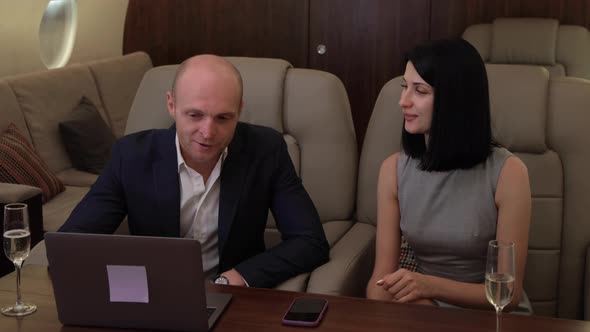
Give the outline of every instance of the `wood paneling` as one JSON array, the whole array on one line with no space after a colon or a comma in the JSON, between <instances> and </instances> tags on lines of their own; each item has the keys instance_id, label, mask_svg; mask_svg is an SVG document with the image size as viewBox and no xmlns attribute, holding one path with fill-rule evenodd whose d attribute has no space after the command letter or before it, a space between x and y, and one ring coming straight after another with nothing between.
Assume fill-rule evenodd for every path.
<instances>
[{"instance_id":1,"label":"wood paneling","mask_svg":"<svg viewBox=\"0 0 590 332\"><path fill-rule=\"evenodd\" d=\"M168 64L169 45L171 41L168 37L170 30L168 24L168 14L170 7L167 1L162 0L142 1L130 0L128 5L123 42L123 53L125 54L137 51L146 51L150 56L154 65Z\"/></svg>"},{"instance_id":2,"label":"wood paneling","mask_svg":"<svg viewBox=\"0 0 590 332\"><path fill-rule=\"evenodd\" d=\"M590 0L564 0L563 3L564 3L563 12L560 17L562 23L567 24L571 24L584 26L590 29Z\"/></svg>"},{"instance_id":3,"label":"wood paneling","mask_svg":"<svg viewBox=\"0 0 590 332\"><path fill-rule=\"evenodd\" d=\"M124 54L143 49L150 55L155 65L178 63L193 55L201 53L212 53L229 56L273 57L284 59L299 67L307 67L308 21L308 2L296 0L151 0L129 0L124 40Z\"/></svg>"},{"instance_id":4,"label":"wood paneling","mask_svg":"<svg viewBox=\"0 0 590 332\"><path fill-rule=\"evenodd\" d=\"M460 0L440 0L432 2L431 13L430 38L435 39L450 38L460 36L467 26L478 23L491 21L493 15L489 15L485 10L485 5L487 1L483 0L474 0L470 1Z\"/></svg>"},{"instance_id":5,"label":"wood paneling","mask_svg":"<svg viewBox=\"0 0 590 332\"><path fill-rule=\"evenodd\" d=\"M398 0L312 0L310 4L310 49L309 62L311 68L332 72L343 81L349 96L358 143L361 143L376 99L383 85L389 80L403 72L404 66L402 62L403 54L417 44L428 39L429 25L429 0L414 0L410 1ZM321 56L316 50L319 44L326 45L327 52ZM398 105L391 105L395 109Z\"/></svg>"},{"instance_id":6,"label":"wood paneling","mask_svg":"<svg viewBox=\"0 0 590 332\"><path fill-rule=\"evenodd\" d=\"M141 49L149 53L155 65L178 63L190 56L200 53L213 53L223 55L283 58L295 66L314 68L334 73L343 81L349 95L358 142L362 142L374 103L381 88L387 81L403 72L403 54L417 44L429 39L460 37L467 26L479 23L490 23L497 17L549 17L559 19L562 24L574 24L590 27L590 0L332 0L130 0L125 28L124 54ZM326 44L327 52L323 55L316 53L318 44Z\"/></svg>"}]
</instances>

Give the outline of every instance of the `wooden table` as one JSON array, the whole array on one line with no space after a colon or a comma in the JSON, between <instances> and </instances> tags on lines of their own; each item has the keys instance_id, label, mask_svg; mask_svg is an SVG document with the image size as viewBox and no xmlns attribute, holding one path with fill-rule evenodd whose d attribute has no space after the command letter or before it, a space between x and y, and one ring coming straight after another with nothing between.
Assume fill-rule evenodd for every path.
<instances>
[{"instance_id":1,"label":"wooden table","mask_svg":"<svg viewBox=\"0 0 590 332\"><path fill-rule=\"evenodd\" d=\"M324 331L430 331L443 332L447 331L460 332L495 331L495 314L491 311L463 310L400 304L345 297L325 296L305 294L307 296L326 297L330 303L321 325L313 330ZM212 331L308 331L312 329L284 326L281 323L282 316L295 296L304 295L300 293L272 290L210 285L210 291L230 292L234 295L232 301ZM22 270L23 298L37 305L38 309L35 314L19 319L0 316L0 332L50 332L55 331L70 332L115 331L119 332L130 330L89 328L62 326L58 319L51 284L45 267L29 265ZM565 332L590 331L590 322L508 314L503 314L502 319L502 331L554 331ZM12 303L15 299L15 286L14 273L0 279L0 306Z\"/></svg>"}]
</instances>

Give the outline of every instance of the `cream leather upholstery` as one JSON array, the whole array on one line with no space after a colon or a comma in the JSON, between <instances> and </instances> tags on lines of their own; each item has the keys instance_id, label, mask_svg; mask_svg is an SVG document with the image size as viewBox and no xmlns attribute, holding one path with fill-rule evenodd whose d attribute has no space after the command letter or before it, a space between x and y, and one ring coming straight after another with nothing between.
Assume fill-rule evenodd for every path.
<instances>
[{"instance_id":1,"label":"cream leather upholstery","mask_svg":"<svg viewBox=\"0 0 590 332\"><path fill-rule=\"evenodd\" d=\"M544 66L549 70L551 77L572 76L590 79L590 33L585 27L570 25L560 25L557 20L545 18L497 18L492 24L478 24L468 27L463 34L463 38L475 46L486 63L511 64L524 64Z\"/></svg>"},{"instance_id":2,"label":"cream leather upholstery","mask_svg":"<svg viewBox=\"0 0 590 332\"><path fill-rule=\"evenodd\" d=\"M329 264L330 280L312 273L295 277L278 287L282 289L334 294L363 295L364 282L350 283L371 269L371 262L359 261L365 253L374 251L372 243L374 232L356 231L353 215L356 194L357 152L351 114L346 92L340 80L334 75L321 71L293 68L286 60L232 57L228 58L242 74L244 85L244 108L240 117L241 121L272 127L283 134L289 148L289 152L306 188L317 208L331 247L331 260ZM154 68L147 72L139 88L128 119L126 133L153 128L167 128L173 123L167 112L165 92L170 89L177 65ZM280 236L270 215L265 239L268 248L280 242ZM348 245L342 247L342 241L351 237L358 251L351 253Z\"/></svg>"},{"instance_id":3,"label":"cream leather upholstery","mask_svg":"<svg viewBox=\"0 0 590 332\"><path fill-rule=\"evenodd\" d=\"M566 77L550 79L547 69L537 66L487 64L494 135L497 141L519 156L528 167L533 199L528 257L524 286L536 314L573 318L582 318L586 249L590 243L590 227L587 222L588 204L590 200L590 181L585 174L590 167L590 145L585 138L590 118L590 81ZM397 105L401 91L399 77L387 83L383 88L376 103L366 135L360 163L358 205L359 220L374 223L376 219L376 189L379 166L386 156L399 150L403 117Z\"/></svg>"},{"instance_id":4,"label":"cream leather upholstery","mask_svg":"<svg viewBox=\"0 0 590 332\"><path fill-rule=\"evenodd\" d=\"M585 27L559 24L556 19L530 18L499 18L490 24L477 24L466 29L462 37L473 44L487 63L524 64L547 68L550 78L547 100L536 98L538 104L547 103L547 114L545 119L530 117L530 111L541 108L532 104L531 98L527 107L517 107L525 111L504 119L507 114L495 118L495 133L513 132L502 142L508 142L515 151L540 152L549 151L535 157L527 155L521 156L529 168L529 172L545 179L540 183L532 183L534 199L528 269L535 269L537 276L527 272L527 291L533 301L535 312L570 318L582 318L582 296L584 259L581 253L587 247L587 235L582 226L582 205L571 205L570 201L580 198L567 195L579 192L583 175L580 164L571 164L574 159L588 161L586 142L572 139L572 129L567 125L574 125L582 139L585 130L577 127L588 121L587 111L590 106L587 89L590 77L590 33ZM524 86L496 87L497 93L503 96L514 95L514 91L529 91L539 85L530 82ZM496 102L500 107L509 106L512 102L525 103L527 97L507 99L497 95ZM528 143L515 136L534 132ZM548 288L545 283L550 279L558 288ZM590 295L585 296L586 313L590 305ZM543 164L532 161L541 157L545 159ZM555 250L560 248L551 256L547 250ZM578 112L568 118L569 112ZM590 281L590 275L586 274L585 279ZM556 194L562 186L561 195ZM564 202L559 204L558 197ZM540 250L546 250L542 256ZM566 266L572 273L567 273ZM562 218L562 224L557 223Z\"/></svg>"}]
</instances>

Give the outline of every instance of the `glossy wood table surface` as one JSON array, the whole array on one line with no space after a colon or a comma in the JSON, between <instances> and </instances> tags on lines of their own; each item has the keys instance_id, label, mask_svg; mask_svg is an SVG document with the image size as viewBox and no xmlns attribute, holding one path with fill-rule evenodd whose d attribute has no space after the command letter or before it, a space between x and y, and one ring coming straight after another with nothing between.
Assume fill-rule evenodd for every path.
<instances>
[{"instance_id":1,"label":"glossy wood table surface","mask_svg":"<svg viewBox=\"0 0 590 332\"><path fill-rule=\"evenodd\" d=\"M453 331L495 331L495 314L491 311L463 310L399 304L353 298L304 294L307 296L326 297L330 303L320 327L312 328L288 327L281 324L282 316L294 298L303 294L283 291L211 285L210 291L220 291L233 293L232 301L214 328L213 332L224 331L307 331L313 330L326 331L434 331L438 332ZM58 320L51 284L46 267L30 265L25 267L22 274L23 299L35 304L39 307L35 314L18 319L0 315L0 332L46 332L61 331L65 332L100 331L132 331L117 329L90 328L63 326ZM590 331L590 322L508 314L503 314L502 319L502 331L533 331L586 332ZM16 295L14 273L0 279L0 306L13 303Z\"/></svg>"}]
</instances>

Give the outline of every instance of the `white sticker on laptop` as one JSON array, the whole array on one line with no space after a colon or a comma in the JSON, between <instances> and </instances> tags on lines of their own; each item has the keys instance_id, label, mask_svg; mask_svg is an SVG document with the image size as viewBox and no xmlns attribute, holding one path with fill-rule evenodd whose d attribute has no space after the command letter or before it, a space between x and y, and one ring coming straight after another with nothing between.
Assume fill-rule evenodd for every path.
<instances>
[{"instance_id":1,"label":"white sticker on laptop","mask_svg":"<svg viewBox=\"0 0 590 332\"><path fill-rule=\"evenodd\" d=\"M106 265L107 269L110 297L110 302L117 302L149 303L149 294L148 290L146 269L145 266L110 265Z\"/></svg>"}]
</instances>

